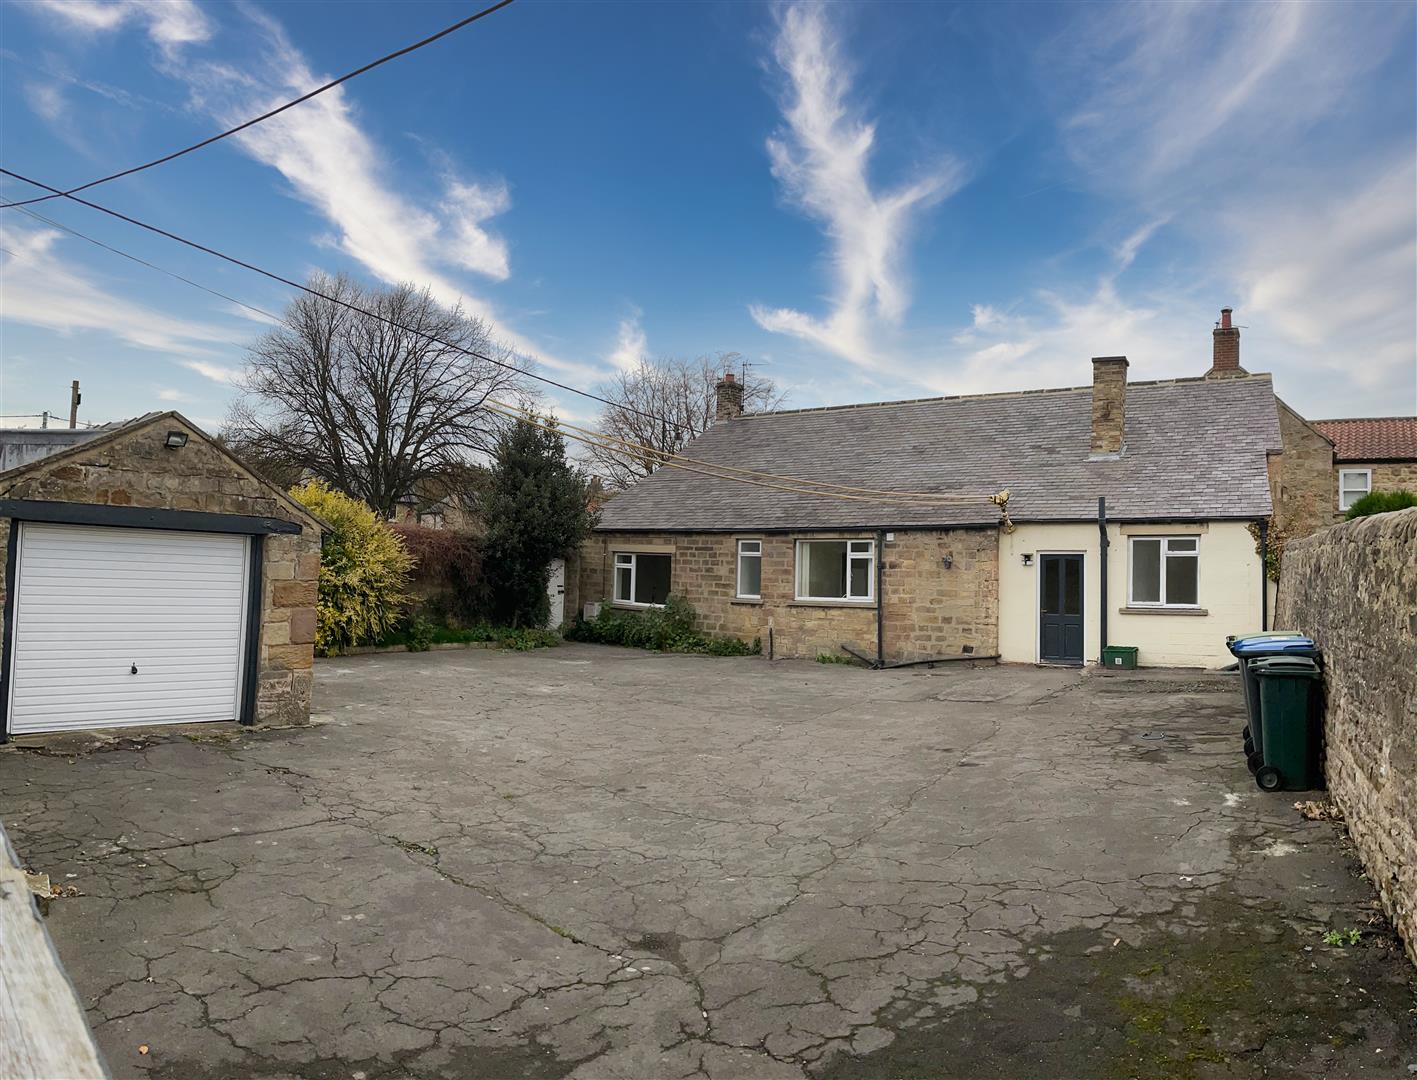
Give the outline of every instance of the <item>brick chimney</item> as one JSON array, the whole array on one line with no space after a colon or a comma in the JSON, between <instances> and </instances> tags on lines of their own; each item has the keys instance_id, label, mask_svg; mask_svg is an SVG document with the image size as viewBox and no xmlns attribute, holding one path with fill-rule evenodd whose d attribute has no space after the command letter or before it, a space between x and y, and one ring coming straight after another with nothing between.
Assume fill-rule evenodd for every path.
<instances>
[{"instance_id":1,"label":"brick chimney","mask_svg":"<svg viewBox=\"0 0 1417 1080\"><path fill-rule=\"evenodd\" d=\"M729 420L740 417L743 411L744 386L736 380L734 373L726 373L716 384L716 402L715 421Z\"/></svg>"},{"instance_id":2,"label":"brick chimney","mask_svg":"<svg viewBox=\"0 0 1417 1080\"><path fill-rule=\"evenodd\" d=\"M1116 457L1124 452L1124 420L1126 389L1126 374L1129 363L1125 356L1093 357L1093 379L1091 457Z\"/></svg>"},{"instance_id":3,"label":"brick chimney","mask_svg":"<svg viewBox=\"0 0 1417 1080\"><path fill-rule=\"evenodd\" d=\"M1232 325L1232 309L1228 307L1221 309L1220 319L1213 331L1213 365L1206 374L1206 378L1222 378L1247 375L1246 370L1240 367L1239 358L1240 329Z\"/></svg>"}]
</instances>

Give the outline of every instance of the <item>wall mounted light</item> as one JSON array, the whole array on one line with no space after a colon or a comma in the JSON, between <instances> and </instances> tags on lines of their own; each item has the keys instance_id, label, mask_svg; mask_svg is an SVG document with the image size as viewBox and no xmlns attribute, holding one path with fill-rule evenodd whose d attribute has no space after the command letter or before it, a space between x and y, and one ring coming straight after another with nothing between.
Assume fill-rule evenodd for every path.
<instances>
[{"instance_id":1,"label":"wall mounted light","mask_svg":"<svg viewBox=\"0 0 1417 1080\"><path fill-rule=\"evenodd\" d=\"M1033 553L1023 553L1021 556L1022 564L1026 567L1033 566Z\"/></svg>"},{"instance_id":2,"label":"wall mounted light","mask_svg":"<svg viewBox=\"0 0 1417 1080\"><path fill-rule=\"evenodd\" d=\"M166 448L175 450L186 445L189 437L187 433L180 431L170 431L166 433L164 444Z\"/></svg>"},{"instance_id":3,"label":"wall mounted light","mask_svg":"<svg viewBox=\"0 0 1417 1080\"><path fill-rule=\"evenodd\" d=\"M952 568L953 562L952 555L947 554L942 557L942 567L947 570Z\"/></svg>"}]
</instances>

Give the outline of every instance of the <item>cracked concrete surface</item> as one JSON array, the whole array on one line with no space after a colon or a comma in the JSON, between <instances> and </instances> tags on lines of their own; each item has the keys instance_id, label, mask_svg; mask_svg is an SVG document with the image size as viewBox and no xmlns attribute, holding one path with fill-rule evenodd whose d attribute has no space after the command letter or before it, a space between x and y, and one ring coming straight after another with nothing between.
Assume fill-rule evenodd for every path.
<instances>
[{"instance_id":1,"label":"cracked concrete surface","mask_svg":"<svg viewBox=\"0 0 1417 1080\"><path fill-rule=\"evenodd\" d=\"M1033 668L873 672L817 664L667 656L582 645L529 654L477 651L324 660L317 669L318 726L298 731L165 733L90 753L0 753L0 811L23 860L83 893L52 904L49 926L116 1076L787 1077L1026 1076L1198 1077L1403 1075L1417 1062L1414 973L1378 928L1352 949L1323 945L1322 930L1369 924L1373 896L1335 825L1301 820L1286 797L1258 793L1240 761L1241 700L1232 678L1169 672L1122 677Z\"/></svg>"}]
</instances>

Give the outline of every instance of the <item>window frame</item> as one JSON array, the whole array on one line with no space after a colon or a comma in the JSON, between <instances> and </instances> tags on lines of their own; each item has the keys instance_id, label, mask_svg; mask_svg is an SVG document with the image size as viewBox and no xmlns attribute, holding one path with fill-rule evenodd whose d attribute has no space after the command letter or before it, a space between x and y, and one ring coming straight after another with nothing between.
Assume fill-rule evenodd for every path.
<instances>
[{"instance_id":1,"label":"window frame","mask_svg":"<svg viewBox=\"0 0 1417 1080\"><path fill-rule=\"evenodd\" d=\"M799 539L795 542L794 559L794 601L804 603L837 604L855 606L874 606L876 599L876 562L878 555L875 539L829 537ZM824 597L804 595L802 591L802 561L804 548L809 545L826 543L846 544L845 597ZM862 561L866 563L867 596L850 596L853 561ZM866 551L853 551L853 546L865 546Z\"/></svg>"},{"instance_id":2,"label":"window frame","mask_svg":"<svg viewBox=\"0 0 1417 1080\"><path fill-rule=\"evenodd\" d=\"M662 609L666 604L638 602L634 600L638 576L638 561L640 556L662 557L670 560L670 580L672 588L673 562L673 554L668 552L636 551L617 551L612 551L612 578L611 601L614 606L642 609ZM629 583L629 599L621 599L618 595L619 571L626 567L630 570ZM622 565L621 558L630 560Z\"/></svg>"},{"instance_id":3,"label":"window frame","mask_svg":"<svg viewBox=\"0 0 1417 1080\"><path fill-rule=\"evenodd\" d=\"M1338 507L1340 512L1346 512L1360 498L1372 493L1372 469L1347 469L1339 468L1338 473ZM1363 477L1365 484L1364 490L1354 498L1353 502L1346 502L1347 486L1344 480L1351 475L1359 475Z\"/></svg>"},{"instance_id":4,"label":"window frame","mask_svg":"<svg viewBox=\"0 0 1417 1080\"><path fill-rule=\"evenodd\" d=\"M1137 608L1196 610L1201 608L1200 555L1200 536L1196 534L1180 534L1176 535L1137 535L1129 537L1128 552L1127 584L1128 608ZM1135 596L1135 576L1136 568L1135 545L1139 542L1149 543L1160 542L1157 566L1158 577L1157 588L1158 600L1138 600ZM1168 559L1178 559L1187 558L1194 560L1195 570L1195 602L1175 603L1167 601L1166 588ZM1169 545L1177 540L1194 543L1194 550L1171 551Z\"/></svg>"},{"instance_id":5,"label":"window frame","mask_svg":"<svg viewBox=\"0 0 1417 1080\"><path fill-rule=\"evenodd\" d=\"M735 600L762 600L763 539L759 538L744 538L736 541L735 572ZM743 592L743 562L744 558L757 558L759 584L757 593ZM745 551L745 545L756 545L756 551Z\"/></svg>"}]
</instances>

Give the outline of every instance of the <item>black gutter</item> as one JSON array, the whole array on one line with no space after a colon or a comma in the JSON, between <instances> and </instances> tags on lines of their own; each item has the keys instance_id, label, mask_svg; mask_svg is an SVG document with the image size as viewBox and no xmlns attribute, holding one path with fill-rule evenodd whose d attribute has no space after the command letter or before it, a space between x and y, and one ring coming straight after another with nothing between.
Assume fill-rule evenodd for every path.
<instances>
[{"instance_id":1,"label":"black gutter","mask_svg":"<svg viewBox=\"0 0 1417 1080\"><path fill-rule=\"evenodd\" d=\"M1102 663L1102 654L1108 643L1108 554L1110 545L1107 530L1106 501L1104 496L1098 498L1099 555L1100 621L1100 644L1098 662Z\"/></svg>"},{"instance_id":2,"label":"black gutter","mask_svg":"<svg viewBox=\"0 0 1417 1080\"><path fill-rule=\"evenodd\" d=\"M243 726L253 726L256 721L256 711L260 666L260 642L263 619L262 607L264 534L251 535L248 557L248 585L243 668L240 709L237 719Z\"/></svg>"},{"instance_id":3,"label":"black gutter","mask_svg":"<svg viewBox=\"0 0 1417 1080\"><path fill-rule=\"evenodd\" d=\"M1260 631L1264 632L1268 630L1269 617L1268 608L1268 541L1269 523L1268 519L1260 519L1258 523L1261 570L1261 607L1262 615Z\"/></svg>"},{"instance_id":4,"label":"black gutter","mask_svg":"<svg viewBox=\"0 0 1417 1080\"><path fill-rule=\"evenodd\" d=\"M299 524L278 518L184 510L161 509L41 500L0 499L0 516L29 522L140 528L253 535L273 533L298 534L303 531Z\"/></svg>"},{"instance_id":5,"label":"black gutter","mask_svg":"<svg viewBox=\"0 0 1417 1080\"><path fill-rule=\"evenodd\" d=\"M883 589L885 532L878 532L876 547L876 623L877 651L876 668L884 667Z\"/></svg>"}]
</instances>

